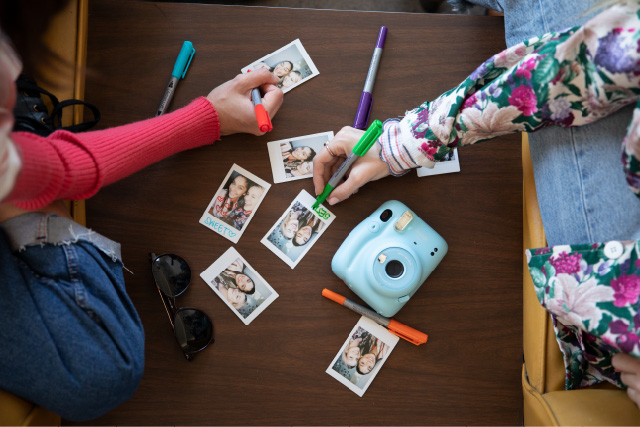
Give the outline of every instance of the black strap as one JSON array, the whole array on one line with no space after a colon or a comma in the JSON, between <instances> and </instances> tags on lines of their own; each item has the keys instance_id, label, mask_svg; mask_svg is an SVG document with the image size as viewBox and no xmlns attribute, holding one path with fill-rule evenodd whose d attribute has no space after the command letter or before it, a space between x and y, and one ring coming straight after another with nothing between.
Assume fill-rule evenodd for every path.
<instances>
[{"instance_id":1,"label":"black strap","mask_svg":"<svg viewBox=\"0 0 640 427\"><path fill-rule=\"evenodd\" d=\"M62 101L55 106L51 114L53 121L54 127L56 130L60 129L72 132L80 132L88 130L95 126L99 121L101 117L100 111L98 109L95 105L79 100L73 99ZM70 106L74 106L75 105L83 105L93 112L93 120L84 120L83 122L65 127L61 126L63 113L63 109Z\"/></svg>"}]
</instances>

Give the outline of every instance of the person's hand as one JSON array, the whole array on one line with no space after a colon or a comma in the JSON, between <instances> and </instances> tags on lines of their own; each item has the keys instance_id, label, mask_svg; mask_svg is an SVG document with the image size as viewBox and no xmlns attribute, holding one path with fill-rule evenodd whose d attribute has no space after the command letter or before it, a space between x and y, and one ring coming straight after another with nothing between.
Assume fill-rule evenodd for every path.
<instances>
[{"instance_id":1,"label":"person's hand","mask_svg":"<svg viewBox=\"0 0 640 427\"><path fill-rule=\"evenodd\" d=\"M258 126L254 108L251 98L251 92L253 88L259 87L264 94L262 102L272 120L283 103L283 91L274 85L278 83L279 79L266 70L262 69L245 74L241 74L214 89L206 96L215 108L219 118L221 135L227 135L235 133L248 133L256 135L263 135Z\"/></svg>"},{"instance_id":2,"label":"person's hand","mask_svg":"<svg viewBox=\"0 0 640 427\"><path fill-rule=\"evenodd\" d=\"M630 399L640 408L640 359L628 354L620 353L614 355L612 359L612 364L615 369L621 373L621 380L627 387L627 393Z\"/></svg>"},{"instance_id":3,"label":"person's hand","mask_svg":"<svg viewBox=\"0 0 640 427\"><path fill-rule=\"evenodd\" d=\"M327 148L320 151L313 159L313 181L316 194L321 194L326 184L333 174L345 160L364 133L364 131L349 127L345 127L326 145L335 156L332 156ZM387 164L380 159L380 145L376 142L363 157L357 160L351 168L346 180L335 188L327 199L328 204L333 205L347 199L366 183L382 178L390 174Z\"/></svg>"}]
</instances>

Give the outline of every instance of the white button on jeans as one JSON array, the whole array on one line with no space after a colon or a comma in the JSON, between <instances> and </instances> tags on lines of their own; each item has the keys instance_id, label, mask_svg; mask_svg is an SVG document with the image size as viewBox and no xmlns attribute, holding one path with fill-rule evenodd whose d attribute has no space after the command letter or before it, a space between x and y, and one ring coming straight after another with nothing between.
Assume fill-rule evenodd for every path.
<instances>
[{"instance_id":1,"label":"white button on jeans","mask_svg":"<svg viewBox=\"0 0 640 427\"><path fill-rule=\"evenodd\" d=\"M618 241L610 241L605 244L604 251L604 255L611 259L617 259L623 254L624 250L622 243Z\"/></svg>"}]
</instances>

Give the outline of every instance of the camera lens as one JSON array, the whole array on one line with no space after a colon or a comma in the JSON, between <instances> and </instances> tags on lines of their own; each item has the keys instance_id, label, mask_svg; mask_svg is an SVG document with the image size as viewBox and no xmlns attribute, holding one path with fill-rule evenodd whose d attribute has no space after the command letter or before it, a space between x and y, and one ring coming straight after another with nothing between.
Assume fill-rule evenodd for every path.
<instances>
[{"instance_id":1,"label":"camera lens","mask_svg":"<svg viewBox=\"0 0 640 427\"><path fill-rule=\"evenodd\" d=\"M396 260L392 260L385 266L385 270L388 275L392 278L397 278L401 276L404 272L404 266L400 261Z\"/></svg>"}]
</instances>

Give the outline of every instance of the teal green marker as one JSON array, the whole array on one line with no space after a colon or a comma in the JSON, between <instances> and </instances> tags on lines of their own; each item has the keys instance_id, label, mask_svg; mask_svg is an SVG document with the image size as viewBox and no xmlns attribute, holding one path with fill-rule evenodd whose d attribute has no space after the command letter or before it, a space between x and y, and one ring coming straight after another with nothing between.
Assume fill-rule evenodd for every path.
<instances>
[{"instance_id":1,"label":"teal green marker","mask_svg":"<svg viewBox=\"0 0 640 427\"><path fill-rule=\"evenodd\" d=\"M317 196L316 201L311 208L317 208L320 204L324 202L337 185L339 185L344 176L349 169L358 158L364 156L371 147L377 140L382 133L383 129L382 123L378 120L374 120L361 138L355 146L347 158L329 180L321 194Z\"/></svg>"}]
</instances>

